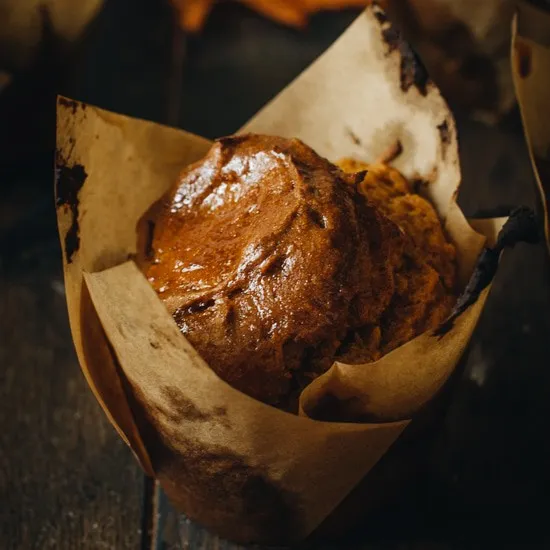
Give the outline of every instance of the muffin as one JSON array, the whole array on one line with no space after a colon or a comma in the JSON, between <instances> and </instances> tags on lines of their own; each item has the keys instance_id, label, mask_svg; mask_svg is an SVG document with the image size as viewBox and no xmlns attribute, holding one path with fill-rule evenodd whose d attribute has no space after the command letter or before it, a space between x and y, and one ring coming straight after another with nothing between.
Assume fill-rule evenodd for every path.
<instances>
[{"instance_id":1,"label":"muffin","mask_svg":"<svg viewBox=\"0 0 550 550\"><path fill-rule=\"evenodd\" d=\"M336 166L296 139L250 134L218 139L203 159L185 169L174 186L144 214L139 224L138 263L187 339L222 379L257 400L288 409L296 393L314 378L328 369L335 360L362 363L374 360L422 332L436 326L451 310L455 280L454 247L447 241L432 205L415 193L402 175L386 166L366 166L347 159Z\"/></svg>"}]
</instances>

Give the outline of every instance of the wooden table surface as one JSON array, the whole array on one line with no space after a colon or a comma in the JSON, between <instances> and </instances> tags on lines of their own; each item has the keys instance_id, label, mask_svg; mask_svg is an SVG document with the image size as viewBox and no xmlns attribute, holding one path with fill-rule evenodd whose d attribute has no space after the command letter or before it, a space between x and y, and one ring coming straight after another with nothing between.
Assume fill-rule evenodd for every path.
<instances>
[{"instance_id":1,"label":"wooden table surface","mask_svg":"<svg viewBox=\"0 0 550 550\"><path fill-rule=\"evenodd\" d=\"M0 549L136 549L152 543L142 527L148 525L149 509L144 504L149 490L133 457L105 419L81 375L69 334L52 195L51 157L47 151L0 174ZM467 357L466 374L453 399L433 464L431 479L423 480L425 489L415 499L396 503L394 513L374 529L360 530L341 542L313 545L317 548L405 549L498 548L548 548L546 525L550 504L550 441L546 422L550 415L550 300L548 263L542 246L520 245L505 258ZM302 35L268 22L240 7L224 6L218 8L201 38L187 40L178 125L211 138L232 132L326 48L354 17L354 12L317 16ZM168 88L171 78L172 27L168 8L156 0L111 0L97 22L66 93L116 111L164 122L168 115ZM517 115L492 130L458 115L464 179L460 200L468 215L504 206L534 203L534 187ZM234 548L174 513L162 499L160 529L152 546L159 549L202 549Z\"/></svg>"}]
</instances>

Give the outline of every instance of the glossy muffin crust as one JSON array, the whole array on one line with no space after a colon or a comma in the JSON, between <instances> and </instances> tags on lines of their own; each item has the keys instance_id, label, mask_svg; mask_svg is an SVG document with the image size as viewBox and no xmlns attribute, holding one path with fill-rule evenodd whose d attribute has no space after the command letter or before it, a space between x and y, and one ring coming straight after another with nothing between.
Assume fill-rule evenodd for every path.
<instances>
[{"instance_id":1,"label":"glossy muffin crust","mask_svg":"<svg viewBox=\"0 0 550 550\"><path fill-rule=\"evenodd\" d=\"M344 161L341 170L298 140L250 134L217 140L205 158L184 170L175 186L142 217L139 228L139 264L185 336L219 376L239 390L266 403L288 408L289 397L336 361L369 362L439 322L449 312L454 281L454 248L447 243L432 207L423 199L409 192L406 181L397 173L389 173L404 188L396 193L377 188L383 166L368 172L352 161Z\"/></svg>"}]
</instances>

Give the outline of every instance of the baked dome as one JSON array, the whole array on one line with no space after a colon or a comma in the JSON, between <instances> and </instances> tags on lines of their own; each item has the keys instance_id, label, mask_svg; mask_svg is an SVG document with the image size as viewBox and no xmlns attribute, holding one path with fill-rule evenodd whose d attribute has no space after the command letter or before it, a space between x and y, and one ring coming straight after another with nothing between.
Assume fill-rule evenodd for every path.
<instances>
[{"instance_id":1,"label":"baked dome","mask_svg":"<svg viewBox=\"0 0 550 550\"><path fill-rule=\"evenodd\" d=\"M411 324L408 306L397 316L390 313L411 290L434 307L444 302L445 288L437 271L415 255L417 246L402 223L397 223L364 192L367 175L354 165L342 170L296 139L249 134L218 139L204 158L184 170L175 186L145 214L140 223L139 261L143 271L189 341L220 377L242 392L267 403L287 407L291 393L330 367L334 360L371 360L427 323L417 320ZM412 274L419 277L414 284L404 280ZM404 269L412 263L419 273ZM425 307L420 316L425 320L428 314Z\"/></svg>"}]
</instances>

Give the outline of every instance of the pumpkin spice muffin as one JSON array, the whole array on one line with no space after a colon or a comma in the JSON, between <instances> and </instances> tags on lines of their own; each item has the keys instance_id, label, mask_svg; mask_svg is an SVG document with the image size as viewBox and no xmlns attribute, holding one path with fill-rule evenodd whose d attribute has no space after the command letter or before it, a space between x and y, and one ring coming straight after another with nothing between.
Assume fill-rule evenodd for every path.
<instances>
[{"instance_id":1,"label":"pumpkin spice muffin","mask_svg":"<svg viewBox=\"0 0 550 550\"><path fill-rule=\"evenodd\" d=\"M426 330L436 327L451 310L455 276L454 247L447 242L434 209L427 201L412 192L407 181L397 172L383 165L369 166L346 160L335 166L297 139L250 134L218 139L203 159L185 169L172 189L146 212L139 223L138 263L184 334L210 366L223 379L242 392L267 403L288 408L290 396L337 361L370 362Z\"/></svg>"}]
</instances>

